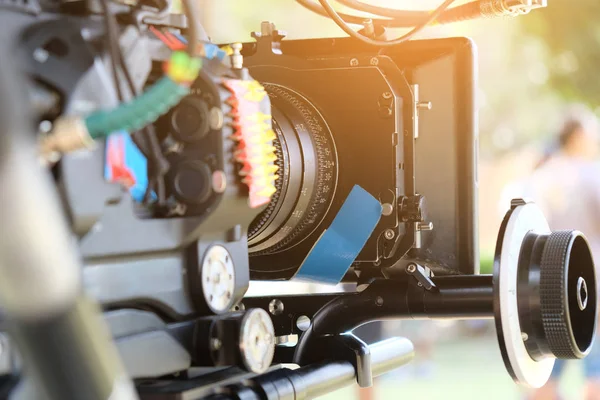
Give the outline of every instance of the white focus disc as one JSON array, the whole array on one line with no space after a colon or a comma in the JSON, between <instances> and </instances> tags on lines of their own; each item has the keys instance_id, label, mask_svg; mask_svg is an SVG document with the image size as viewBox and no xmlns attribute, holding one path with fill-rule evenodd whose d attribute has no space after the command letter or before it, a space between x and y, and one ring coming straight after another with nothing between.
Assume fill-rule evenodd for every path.
<instances>
[{"instance_id":1,"label":"white focus disc","mask_svg":"<svg viewBox=\"0 0 600 400\"><path fill-rule=\"evenodd\" d=\"M510 210L508 220L503 223L504 232L500 231L501 239L499 243L500 249L496 249L495 276L495 301L496 325L502 353L507 369L516 382L528 387L537 388L542 386L548 381L554 365L555 359L551 357L536 361L531 357L526 349L519 319L517 295L517 286L519 257L525 236L530 232L541 234L550 232L548 224L541 210L534 203L527 203L523 201Z\"/></svg>"},{"instance_id":2,"label":"white focus disc","mask_svg":"<svg viewBox=\"0 0 600 400\"><path fill-rule=\"evenodd\" d=\"M227 311L232 305L235 286L234 274L235 272L232 258L228 251L222 246L218 245L214 245L207 250L202 263L201 277L202 283L202 290L207 304L213 312L219 313Z\"/></svg>"}]
</instances>

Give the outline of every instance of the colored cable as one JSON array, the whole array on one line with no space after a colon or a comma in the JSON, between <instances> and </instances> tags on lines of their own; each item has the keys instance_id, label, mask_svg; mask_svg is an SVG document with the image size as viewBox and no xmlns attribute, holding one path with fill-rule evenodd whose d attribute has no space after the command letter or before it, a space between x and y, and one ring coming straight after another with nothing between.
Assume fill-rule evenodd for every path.
<instances>
[{"instance_id":1,"label":"colored cable","mask_svg":"<svg viewBox=\"0 0 600 400\"><path fill-rule=\"evenodd\" d=\"M343 13L338 13L342 20L351 24L364 25L366 20L371 20L374 26L393 28L407 28L416 26L422 23L435 11L418 11L393 9L374 5L358 0L335 0L350 9L371 14L373 17L367 16L351 15ZM502 0L476 0L444 10L435 21L438 24L444 24L484 17L493 17L512 16L526 14L533 9L546 7L546 0L534 0L531 4L511 5ZM330 16L326 9L319 4L311 0L295 0L299 4L313 12L326 17Z\"/></svg>"},{"instance_id":2,"label":"colored cable","mask_svg":"<svg viewBox=\"0 0 600 400\"><path fill-rule=\"evenodd\" d=\"M423 22L430 16L433 11L418 11L393 9L369 4L359 0L336 0L341 4L356 11L365 12L379 16L394 19L394 27L413 27ZM436 20L437 23L442 24L477 18L482 16L481 6L482 0L471 2L450 8L441 13Z\"/></svg>"},{"instance_id":3,"label":"colored cable","mask_svg":"<svg viewBox=\"0 0 600 400\"><path fill-rule=\"evenodd\" d=\"M333 8L328 0L318 0L321 5L330 18L345 32L350 36L370 45L381 47L385 47L394 46L409 40L427 26L437 20L437 18L456 0L446 0L436 9L430 14L429 18L418 25L406 34L396 39L388 41L378 40L365 36L353 30Z\"/></svg>"},{"instance_id":4,"label":"colored cable","mask_svg":"<svg viewBox=\"0 0 600 400\"><path fill-rule=\"evenodd\" d=\"M201 36L203 29L200 23L199 12L197 8L197 1L193 0L182 0L182 4L188 21L188 33L189 41L187 49L188 53L191 57L199 57L202 53L201 44L202 46Z\"/></svg>"},{"instance_id":5,"label":"colored cable","mask_svg":"<svg viewBox=\"0 0 600 400\"><path fill-rule=\"evenodd\" d=\"M134 131L154 122L179 102L189 91L189 85L197 78L201 65L201 59L191 58L183 52L175 52L165 66L166 75L149 88L146 92L135 98L130 102L119 105L116 109L107 111L103 110L94 112L85 118L85 124L89 134L94 139L104 137L115 131Z\"/></svg>"}]
</instances>

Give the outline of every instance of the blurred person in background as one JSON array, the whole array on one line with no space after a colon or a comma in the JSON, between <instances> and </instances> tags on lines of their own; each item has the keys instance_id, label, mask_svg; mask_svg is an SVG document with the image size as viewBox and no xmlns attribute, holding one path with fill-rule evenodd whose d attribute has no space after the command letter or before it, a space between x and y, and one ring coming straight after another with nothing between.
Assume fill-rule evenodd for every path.
<instances>
[{"instance_id":1,"label":"blurred person in background","mask_svg":"<svg viewBox=\"0 0 600 400\"><path fill-rule=\"evenodd\" d=\"M585 234L590 244L596 263L600 262L600 163L598 159L600 152L599 122L595 114L585 107L578 105L569 109L559 131L552 151L546 153L531 175L517 184L513 184L505 197L517 198L522 197L533 200L541 209L546 217L552 230L568 230L576 227ZM585 400L600 400L600 345L593 346L590 356L582 361L586 381ZM567 363L563 360L557 360L549 382L544 387L529 394L528 400L550 400L561 399L559 382Z\"/></svg>"}]
</instances>

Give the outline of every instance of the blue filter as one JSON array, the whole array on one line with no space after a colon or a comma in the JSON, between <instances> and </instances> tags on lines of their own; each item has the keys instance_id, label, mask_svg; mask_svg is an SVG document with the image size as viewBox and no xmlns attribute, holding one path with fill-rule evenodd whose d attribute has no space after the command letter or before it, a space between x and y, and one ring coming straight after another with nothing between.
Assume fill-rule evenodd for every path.
<instances>
[{"instance_id":1,"label":"blue filter","mask_svg":"<svg viewBox=\"0 0 600 400\"><path fill-rule=\"evenodd\" d=\"M298 280L336 285L340 282L372 234L380 219L382 211L380 202L360 186L355 185L346 199L330 226L320 237L304 260L294 278Z\"/></svg>"}]
</instances>

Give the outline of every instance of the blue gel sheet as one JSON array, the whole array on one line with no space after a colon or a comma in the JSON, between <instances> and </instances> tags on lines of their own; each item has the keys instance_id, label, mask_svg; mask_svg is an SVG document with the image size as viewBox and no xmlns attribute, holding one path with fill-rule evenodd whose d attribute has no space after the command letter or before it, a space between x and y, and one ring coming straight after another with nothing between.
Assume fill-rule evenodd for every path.
<instances>
[{"instance_id":1,"label":"blue gel sheet","mask_svg":"<svg viewBox=\"0 0 600 400\"><path fill-rule=\"evenodd\" d=\"M336 285L340 282L372 234L380 219L382 210L380 202L360 186L355 185L328 229L320 237L303 262L294 278L298 280Z\"/></svg>"}]
</instances>

